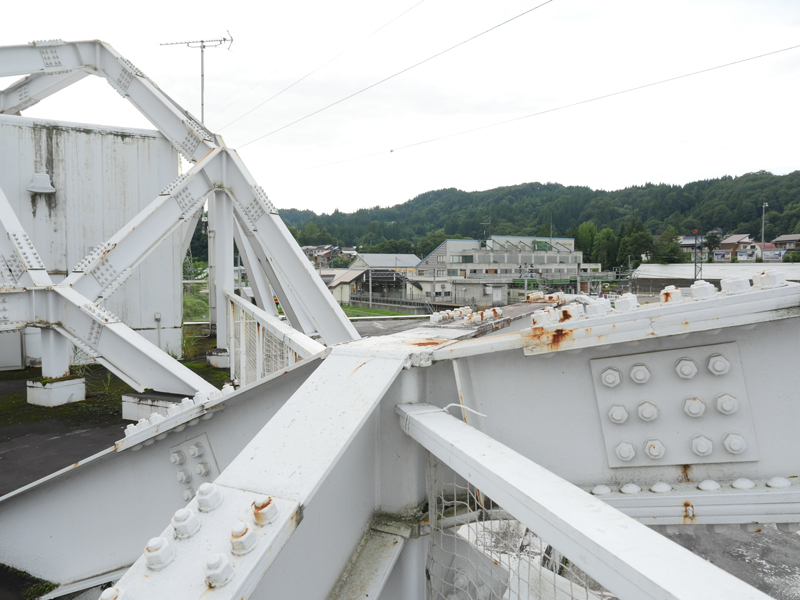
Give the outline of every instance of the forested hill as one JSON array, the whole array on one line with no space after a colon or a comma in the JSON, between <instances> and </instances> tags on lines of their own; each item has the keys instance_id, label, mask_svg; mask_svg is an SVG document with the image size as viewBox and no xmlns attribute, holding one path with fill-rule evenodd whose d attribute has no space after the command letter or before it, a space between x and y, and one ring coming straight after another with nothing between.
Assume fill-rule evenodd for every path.
<instances>
[{"instance_id":1,"label":"forested hill","mask_svg":"<svg viewBox=\"0 0 800 600\"><path fill-rule=\"evenodd\" d=\"M439 232L436 238L451 237L478 238L489 232L489 226L481 224L491 222L491 234L534 235L549 235L551 222L554 235L576 236L578 226L585 222L592 222L599 231L609 227L615 234L634 223L657 237L670 226L682 234L690 234L696 229L704 232L719 226L726 234L747 233L760 236L762 203L768 202L765 239L770 240L782 234L800 233L800 170L781 177L762 171L739 176L700 181L683 185L648 184L615 191L593 190L587 187L565 186L555 183L529 183L477 192L466 192L451 188L424 193L402 204L387 208L362 209L352 213L315 214L310 211L283 209L280 214L302 245L330 243L351 246L373 247L387 241L403 241L402 250L408 250L409 244L419 256L430 244L418 247L423 238Z\"/></svg>"}]
</instances>

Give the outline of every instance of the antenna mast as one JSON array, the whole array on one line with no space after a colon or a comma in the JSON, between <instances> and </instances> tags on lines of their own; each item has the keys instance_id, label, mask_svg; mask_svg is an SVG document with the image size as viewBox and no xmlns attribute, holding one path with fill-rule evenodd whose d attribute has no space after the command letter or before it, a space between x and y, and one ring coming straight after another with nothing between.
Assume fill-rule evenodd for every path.
<instances>
[{"instance_id":1,"label":"antenna mast","mask_svg":"<svg viewBox=\"0 0 800 600\"><path fill-rule=\"evenodd\" d=\"M185 45L191 48L201 48L201 124L204 124L204 51L206 47L218 47L225 43L229 43L228 49L229 51L234 40L229 31L227 31L229 37L224 37L216 39L188 41L161 43L162 46L173 45Z\"/></svg>"}]
</instances>

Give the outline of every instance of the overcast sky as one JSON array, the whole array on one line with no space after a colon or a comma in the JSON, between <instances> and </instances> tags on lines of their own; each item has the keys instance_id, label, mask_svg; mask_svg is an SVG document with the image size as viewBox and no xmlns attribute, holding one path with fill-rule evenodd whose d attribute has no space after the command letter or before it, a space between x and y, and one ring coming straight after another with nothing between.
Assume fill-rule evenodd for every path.
<instances>
[{"instance_id":1,"label":"overcast sky","mask_svg":"<svg viewBox=\"0 0 800 600\"><path fill-rule=\"evenodd\" d=\"M661 0L555 0L464 45L280 132L253 140L526 11L544 0L441 0L245 2L94 2L41 0L33 5L14 3L3 7L2 45L21 44L37 39L101 39L111 44L185 108L200 117L199 50L179 46L161 47L158 43L234 35L233 47L206 50L206 125L239 151L249 169L277 206L327 212L397 204L429 190L452 187L470 191L534 181L581 185L610 190L650 182L680 183L765 169L780 175L797 169L800 134L800 49L587 104L417 146L410 145L800 44L800 3L796 0ZM102 80L89 78L24 112L24 116L146 128L151 125ZM231 125L232 121L327 62L303 81ZM14 80L0 79L3 88Z\"/></svg>"}]
</instances>

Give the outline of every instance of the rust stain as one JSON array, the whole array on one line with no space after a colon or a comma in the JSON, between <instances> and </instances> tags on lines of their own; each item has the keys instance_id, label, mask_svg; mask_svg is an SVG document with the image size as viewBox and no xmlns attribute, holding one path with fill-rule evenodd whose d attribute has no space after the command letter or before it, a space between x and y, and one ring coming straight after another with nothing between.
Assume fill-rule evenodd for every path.
<instances>
[{"instance_id":1,"label":"rust stain","mask_svg":"<svg viewBox=\"0 0 800 600\"><path fill-rule=\"evenodd\" d=\"M572 317L571 313L566 309L561 310L561 316L559 320L559 322L564 322L572 318Z\"/></svg>"},{"instance_id":2,"label":"rust stain","mask_svg":"<svg viewBox=\"0 0 800 600\"><path fill-rule=\"evenodd\" d=\"M80 461L73 463L72 469L73 468L75 468L79 466L80 462Z\"/></svg>"},{"instance_id":3,"label":"rust stain","mask_svg":"<svg viewBox=\"0 0 800 600\"><path fill-rule=\"evenodd\" d=\"M414 346L424 347L435 346L440 344L443 343L443 340L430 340L432 341L417 342L410 344Z\"/></svg>"},{"instance_id":4,"label":"rust stain","mask_svg":"<svg viewBox=\"0 0 800 600\"><path fill-rule=\"evenodd\" d=\"M679 476L679 481L682 482L689 482L691 481L690 476L690 465L682 465L680 466L682 473L680 477Z\"/></svg>"},{"instance_id":5,"label":"rust stain","mask_svg":"<svg viewBox=\"0 0 800 600\"><path fill-rule=\"evenodd\" d=\"M571 340L574 334L574 330L560 328L550 331L541 328L531 329L531 334L528 334L528 339L532 340L537 345L544 345L548 346L550 350L558 350L560 346Z\"/></svg>"},{"instance_id":6,"label":"rust stain","mask_svg":"<svg viewBox=\"0 0 800 600\"><path fill-rule=\"evenodd\" d=\"M398 541L396 539L394 542L393 540L393 545L397 545Z\"/></svg>"},{"instance_id":7,"label":"rust stain","mask_svg":"<svg viewBox=\"0 0 800 600\"><path fill-rule=\"evenodd\" d=\"M670 291L662 291L661 293L663 300L664 303L667 303L671 301L672 297L672 292Z\"/></svg>"},{"instance_id":8,"label":"rust stain","mask_svg":"<svg viewBox=\"0 0 800 600\"><path fill-rule=\"evenodd\" d=\"M684 524L693 524L696 518L695 510L691 503L688 500L684 502L684 515L683 520Z\"/></svg>"}]
</instances>

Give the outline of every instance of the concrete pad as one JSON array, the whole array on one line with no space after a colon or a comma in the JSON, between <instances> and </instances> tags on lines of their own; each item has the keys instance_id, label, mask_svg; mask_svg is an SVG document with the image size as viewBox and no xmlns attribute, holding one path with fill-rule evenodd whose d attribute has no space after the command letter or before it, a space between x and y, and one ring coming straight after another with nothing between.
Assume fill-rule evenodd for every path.
<instances>
[{"instance_id":1,"label":"concrete pad","mask_svg":"<svg viewBox=\"0 0 800 600\"><path fill-rule=\"evenodd\" d=\"M29 404L52 407L85 400L85 378L77 378L44 383L31 380L27 381L27 401Z\"/></svg>"}]
</instances>

